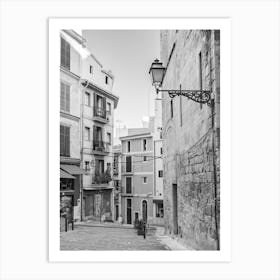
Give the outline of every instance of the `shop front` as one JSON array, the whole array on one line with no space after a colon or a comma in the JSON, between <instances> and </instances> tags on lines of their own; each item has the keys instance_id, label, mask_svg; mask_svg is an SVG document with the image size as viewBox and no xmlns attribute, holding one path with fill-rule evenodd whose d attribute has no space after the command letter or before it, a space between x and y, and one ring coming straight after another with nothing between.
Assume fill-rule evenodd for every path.
<instances>
[{"instance_id":1,"label":"shop front","mask_svg":"<svg viewBox=\"0 0 280 280\"><path fill-rule=\"evenodd\" d=\"M84 210L85 220L106 221L112 221L113 219L112 207L113 205L112 200L112 196L113 190L110 188L100 188L98 189L84 190L83 194L84 204L83 202L84 208Z\"/></svg>"}]
</instances>

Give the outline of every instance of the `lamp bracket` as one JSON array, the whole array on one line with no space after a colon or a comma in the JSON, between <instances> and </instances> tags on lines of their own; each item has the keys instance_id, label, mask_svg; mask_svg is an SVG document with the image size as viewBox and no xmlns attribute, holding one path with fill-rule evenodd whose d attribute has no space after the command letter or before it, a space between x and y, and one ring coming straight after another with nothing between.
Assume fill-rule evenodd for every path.
<instances>
[{"instance_id":1,"label":"lamp bracket","mask_svg":"<svg viewBox=\"0 0 280 280\"><path fill-rule=\"evenodd\" d=\"M212 106L211 93L210 91L204 90L164 90L157 88L157 92L168 92L170 98L174 98L176 96L184 96L198 103L203 104L207 104L208 106Z\"/></svg>"}]
</instances>

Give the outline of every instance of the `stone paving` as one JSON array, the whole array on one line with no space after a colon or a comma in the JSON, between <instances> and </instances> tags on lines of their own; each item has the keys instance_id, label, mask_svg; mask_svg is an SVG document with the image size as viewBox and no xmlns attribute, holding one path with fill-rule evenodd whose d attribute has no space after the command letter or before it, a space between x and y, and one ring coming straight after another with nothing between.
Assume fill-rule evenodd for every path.
<instances>
[{"instance_id":1,"label":"stone paving","mask_svg":"<svg viewBox=\"0 0 280 280\"><path fill-rule=\"evenodd\" d=\"M169 247L160 241L155 234L155 230L149 230L145 240L142 236L138 236L136 230L130 227L97 225L91 224L80 224L75 226L74 231L70 230L70 231L60 233L60 250L97 250L101 251L106 250L170 250Z\"/></svg>"}]
</instances>

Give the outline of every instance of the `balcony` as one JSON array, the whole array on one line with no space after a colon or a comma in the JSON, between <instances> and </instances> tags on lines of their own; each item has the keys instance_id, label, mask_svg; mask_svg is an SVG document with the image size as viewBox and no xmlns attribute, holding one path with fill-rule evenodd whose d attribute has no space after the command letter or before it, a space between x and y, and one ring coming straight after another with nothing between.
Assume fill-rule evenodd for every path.
<instances>
[{"instance_id":1,"label":"balcony","mask_svg":"<svg viewBox=\"0 0 280 280\"><path fill-rule=\"evenodd\" d=\"M105 170L107 171L103 172L96 171L93 177L92 178L92 184L96 186L99 185L97 186L105 187L109 187L109 182L113 181L112 180L111 174L110 170Z\"/></svg>"},{"instance_id":2,"label":"balcony","mask_svg":"<svg viewBox=\"0 0 280 280\"><path fill-rule=\"evenodd\" d=\"M93 111L94 120L97 121L104 123L106 123L110 120L109 119L107 116L107 111L101 107L95 106L93 108L94 113Z\"/></svg>"},{"instance_id":3,"label":"balcony","mask_svg":"<svg viewBox=\"0 0 280 280\"><path fill-rule=\"evenodd\" d=\"M109 152L109 145L110 147L109 143L102 141L97 140L93 140L93 151L95 154L104 155L108 154Z\"/></svg>"}]
</instances>

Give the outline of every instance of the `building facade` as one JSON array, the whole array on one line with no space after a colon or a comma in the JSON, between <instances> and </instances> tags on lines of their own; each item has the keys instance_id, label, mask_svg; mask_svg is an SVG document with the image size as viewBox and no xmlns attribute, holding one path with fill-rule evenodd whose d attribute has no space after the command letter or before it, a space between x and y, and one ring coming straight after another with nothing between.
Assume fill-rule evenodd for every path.
<instances>
[{"instance_id":1,"label":"building facade","mask_svg":"<svg viewBox=\"0 0 280 280\"><path fill-rule=\"evenodd\" d=\"M82 170L80 167L81 163L81 156L80 151L81 145L80 141L81 135L80 127L81 123L80 99L81 93L79 84L81 72L81 57L78 51L73 46L73 44L79 45L83 45L84 39L75 32L74 31L61 31L61 54L60 77L60 210L61 230L67 229L67 225L80 217L80 202L79 198L80 194Z\"/></svg>"},{"instance_id":2,"label":"building facade","mask_svg":"<svg viewBox=\"0 0 280 280\"><path fill-rule=\"evenodd\" d=\"M120 138L122 145L122 158L121 177L122 187L121 210L123 221L127 224L133 224L136 219L141 219L145 220L149 223L152 223L153 219L153 163L153 138L149 129L140 129L128 130L128 136L122 137Z\"/></svg>"},{"instance_id":3,"label":"building facade","mask_svg":"<svg viewBox=\"0 0 280 280\"><path fill-rule=\"evenodd\" d=\"M220 222L220 163L219 159L220 147L220 127L219 123L220 93L220 35L218 30L167 30L160 33L161 46L161 59L166 69L161 89L179 89L181 84L182 89L205 90L211 90L212 106L202 105L182 96L171 99L166 91L162 95L163 145L163 163L164 205L165 231L190 247L201 250L218 250L220 236L219 232Z\"/></svg>"},{"instance_id":4,"label":"building facade","mask_svg":"<svg viewBox=\"0 0 280 280\"><path fill-rule=\"evenodd\" d=\"M114 218L114 187L112 178L113 174L113 143L114 121L114 110L118 103L118 97L112 93L114 78L111 72L105 70L100 62L91 54L82 63L82 68L83 87L81 108L82 112L82 136L81 159L85 173L82 179L83 183L82 218L85 220L91 219L101 221L112 221Z\"/></svg>"},{"instance_id":5,"label":"building facade","mask_svg":"<svg viewBox=\"0 0 280 280\"><path fill-rule=\"evenodd\" d=\"M121 214L121 162L122 158L121 153L121 145L116 145L114 146L113 147L114 158L113 163L113 173L114 193L114 208L115 212L114 219L116 221L118 221L118 219Z\"/></svg>"},{"instance_id":6,"label":"building facade","mask_svg":"<svg viewBox=\"0 0 280 280\"><path fill-rule=\"evenodd\" d=\"M112 220L114 216L114 187L112 179L113 173L113 150L114 110L118 103L118 97L112 93L114 78L111 72L104 69L102 65L87 48L86 39L72 30L61 30L61 36L60 99L60 163L61 229L66 228L63 224L67 217L68 222L91 219L96 220Z\"/></svg>"},{"instance_id":7,"label":"building facade","mask_svg":"<svg viewBox=\"0 0 280 280\"><path fill-rule=\"evenodd\" d=\"M155 98L155 115L151 124L151 128L153 132L153 148L154 156L153 165L154 177L153 200L153 224L158 225L164 225L164 220L163 193L164 195L163 188L163 162L162 158L163 154L162 137L162 102L161 98Z\"/></svg>"}]
</instances>

